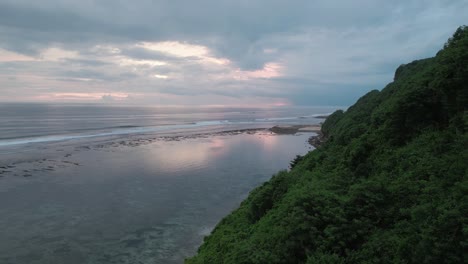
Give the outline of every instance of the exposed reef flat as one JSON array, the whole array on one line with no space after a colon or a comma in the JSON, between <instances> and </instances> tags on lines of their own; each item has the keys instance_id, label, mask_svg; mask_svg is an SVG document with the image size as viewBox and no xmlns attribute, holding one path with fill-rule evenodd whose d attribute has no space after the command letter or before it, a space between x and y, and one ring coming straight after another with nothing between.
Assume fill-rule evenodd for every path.
<instances>
[{"instance_id":1,"label":"exposed reef flat","mask_svg":"<svg viewBox=\"0 0 468 264\"><path fill-rule=\"evenodd\" d=\"M40 145L37 149L39 152L33 150L12 152L6 157L0 161L0 177L11 175L16 176L30 177L39 174L54 171L59 168L78 166L83 165L79 162L75 161L73 156L78 153L84 151L94 151L115 152L127 147L137 147L158 142L172 142L199 139L204 139L211 138L215 136L230 136L243 134L264 136L285 135L293 135L299 133L305 133L312 132L319 133L320 129L320 125L292 125L290 126L276 126L269 128L250 128L188 134L164 135L133 135L117 138L104 138L95 142L71 141L67 141L51 144ZM307 141L313 146L315 146L310 139Z\"/></svg>"},{"instance_id":2,"label":"exposed reef flat","mask_svg":"<svg viewBox=\"0 0 468 264\"><path fill-rule=\"evenodd\" d=\"M276 134L295 134L299 132L316 132L314 133L320 132L321 128L321 125L317 125L315 124L313 125L297 125L283 126L285 125L279 126L275 126L269 129L272 132Z\"/></svg>"}]
</instances>

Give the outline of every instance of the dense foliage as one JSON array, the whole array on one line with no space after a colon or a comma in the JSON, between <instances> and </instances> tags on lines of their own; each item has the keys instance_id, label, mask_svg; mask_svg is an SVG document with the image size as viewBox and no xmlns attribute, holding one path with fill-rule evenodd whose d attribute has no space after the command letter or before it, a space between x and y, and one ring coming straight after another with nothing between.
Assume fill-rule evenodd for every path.
<instances>
[{"instance_id":1,"label":"dense foliage","mask_svg":"<svg viewBox=\"0 0 468 264\"><path fill-rule=\"evenodd\" d=\"M468 27L460 27L436 57L412 62L397 69L394 80L381 91L371 91L345 112L337 111L325 121L322 130L329 140L319 148L291 163L292 171L282 171L254 190L238 209L222 220L204 242L196 256L185 262L190 263L345 263L466 263L468 248L468 183L467 179L468 163L467 143L468 115Z\"/></svg>"}]
</instances>

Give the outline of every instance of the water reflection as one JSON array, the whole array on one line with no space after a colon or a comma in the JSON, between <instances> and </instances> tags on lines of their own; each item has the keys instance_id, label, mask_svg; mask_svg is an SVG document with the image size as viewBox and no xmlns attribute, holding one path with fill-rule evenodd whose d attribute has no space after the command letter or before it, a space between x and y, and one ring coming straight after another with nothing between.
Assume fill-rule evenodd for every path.
<instances>
[{"instance_id":1,"label":"water reflection","mask_svg":"<svg viewBox=\"0 0 468 264\"><path fill-rule=\"evenodd\" d=\"M88 150L74 153L70 158L81 166L57 166L51 161L45 161L44 168L52 166L54 170L46 170L40 175L19 179L26 183L0 192L0 263L28 263L32 264L77 263L101 264L112 263L182 263L183 258L193 254L203 238L219 220L237 206L250 190L262 183L278 170L287 168L289 161L297 154L304 154L308 149L306 142L308 135L294 136L250 135L242 134L229 136L214 136L207 138L195 138L178 141L158 141L148 145L102 150ZM4 176L2 184L7 185L13 182ZM18 170L30 169L19 165Z\"/></svg>"},{"instance_id":2,"label":"water reflection","mask_svg":"<svg viewBox=\"0 0 468 264\"><path fill-rule=\"evenodd\" d=\"M264 135L260 137L260 142L263 148L268 151L272 151L276 146L278 142L280 136L270 135Z\"/></svg>"},{"instance_id":3,"label":"water reflection","mask_svg":"<svg viewBox=\"0 0 468 264\"><path fill-rule=\"evenodd\" d=\"M223 138L213 138L212 139L190 140L186 144L182 144L179 142L167 142L159 144L158 148L150 148L149 154L145 158L148 166L152 168L152 170L161 170L165 172L173 173L176 172L181 173L185 171L191 171L195 169L206 168L209 163L216 162L216 159L220 158L229 152L229 143L228 146Z\"/></svg>"}]
</instances>

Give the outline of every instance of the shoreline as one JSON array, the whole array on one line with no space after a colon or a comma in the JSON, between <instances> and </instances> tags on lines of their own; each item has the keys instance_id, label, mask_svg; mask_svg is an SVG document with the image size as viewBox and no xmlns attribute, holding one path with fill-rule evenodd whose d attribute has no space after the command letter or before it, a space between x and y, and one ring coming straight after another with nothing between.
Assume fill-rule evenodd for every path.
<instances>
[{"instance_id":1,"label":"shoreline","mask_svg":"<svg viewBox=\"0 0 468 264\"><path fill-rule=\"evenodd\" d=\"M324 134L320 131L316 133L318 134L313 136L312 136L308 139L308 143L314 147L315 149L319 148L322 144L326 142L327 139Z\"/></svg>"},{"instance_id":2,"label":"shoreline","mask_svg":"<svg viewBox=\"0 0 468 264\"><path fill-rule=\"evenodd\" d=\"M320 125L296 125L286 126L281 126L232 129L225 129L221 131L216 131L204 132L202 131L173 134L166 133L162 134L137 134L121 136L115 136L83 140L83 139L46 143L36 143L20 146L1 148L4 152L0 152L0 178L10 175L17 176L30 177L39 172L53 171L55 167L81 166L80 162L74 161L73 156L83 151L116 151L120 148L125 147L138 147L158 142L174 142L197 139L205 139L218 136L231 136L244 134L249 135L271 136L282 135L295 135L301 133L319 133ZM37 168L33 165L25 170L18 171L17 166L21 166L21 164L35 164ZM316 147L310 140L318 135L312 135L305 143L311 146ZM52 164L45 165L51 162Z\"/></svg>"},{"instance_id":3,"label":"shoreline","mask_svg":"<svg viewBox=\"0 0 468 264\"><path fill-rule=\"evenodd\" d=\"M275 126L269 129L269 131L271 131L279 135L286 134L295 134L301 132L312 132L317 134L312 136L307 141L312 147L316 148L320 147L326 140L326 136L322 133L321 128L321 124L317 125L304 125L282 126Z\"/></svg>"},{"instance_id":4,"label":"shoreline","mask_svg":"<svg viewBox=\"0 0 468 264\"><path fill-rule=\"evenodd\" d=\"M91 137L80 137L68 139L39 142L31 142L8 145L0 145L0 156L3 154L12 154L30 150L36 148L47 149L56 147L61 148L65 146L79 146L98 144L106 144L125 141L136 141L136 144L146 141L154 141L158 140L175 141L186 139L219 135L233 135L245 133L248 134L253 134L259 132L269 132L279 135L294 134L302 132L308 132L319 133L321 130L321 124L311 124L309 125L283 125L252 127L240 128L228 128L214 129L211 131L173 131L157 133L139 133L119 135L111 135Z\"/></svg>"}]
</instances>

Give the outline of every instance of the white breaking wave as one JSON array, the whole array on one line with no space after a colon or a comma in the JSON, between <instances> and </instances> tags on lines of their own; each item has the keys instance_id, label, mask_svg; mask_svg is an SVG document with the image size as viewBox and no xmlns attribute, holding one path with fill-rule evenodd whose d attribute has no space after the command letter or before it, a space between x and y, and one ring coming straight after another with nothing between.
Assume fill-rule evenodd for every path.
<instances>
[{"instance_id":1,"label":"white breaking wave","mask_svg":"<svg viewBox=\"0 0 468 264\"><path fill-rule=\"evenodd\" d=\"M87 134L61 135L35 137L3 140L0 140L0 147L5 146L24 145L22 144L40 143L53 142L80 139L99 137L121 135L135 134L144 133L157 132L182 129L197 127L203 126L203 124L184 124L180 125L155 126L151 127L135 127L102 132Z\"/></svg>"},{"instance_id":2,"label":"white breaking wave","mask_svg":"<svg viewBox=\"0 0 468 264\"><path fill-rule=\"evenodd\" d=\"M255 121L265 122L266 121L276 121L289 120L293 120L301 118L299 117L278 117L276 118L263 118L255 119Z\"/></svg>"},{"instance_id":3,"label":"white breaking wave","mask_svg":"<svg viewBox=\"0 0 468 264\"><path fill-rule=\"evenodd\" d=\"M171 125L141 127L123 127L111 130L107 129L102 129L99 131L90 132L79 134L52 135L46 136L30 137L0 140L0 147L12 146L19 145L39 143L55 142L99 137L123 135L157 132L166 132L174 130L187 129L214 126L246 125L256 124L254 123L263 124L277 121L294 120L313 117L318 115L311 115L309 116L279 117L267 118L258 118L253 121L243 121L221 120L212 120L196 122L195 123Z\"/></svg>"}]
</instances>

